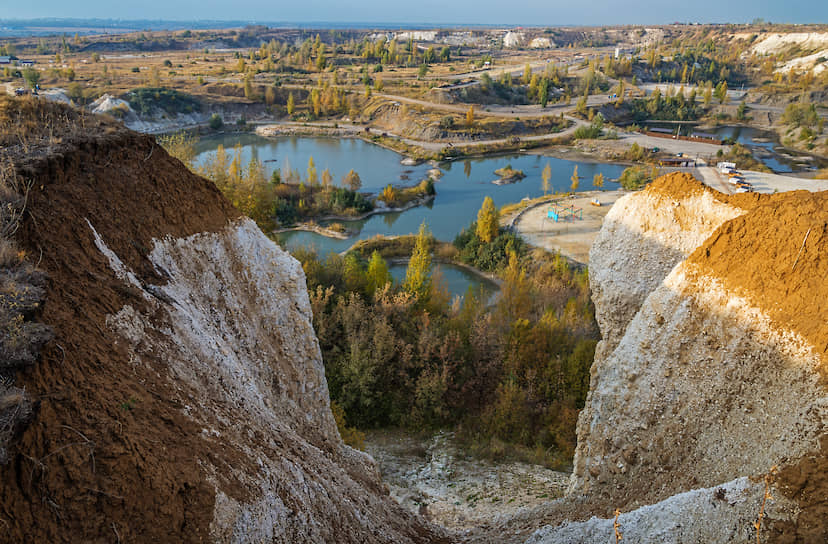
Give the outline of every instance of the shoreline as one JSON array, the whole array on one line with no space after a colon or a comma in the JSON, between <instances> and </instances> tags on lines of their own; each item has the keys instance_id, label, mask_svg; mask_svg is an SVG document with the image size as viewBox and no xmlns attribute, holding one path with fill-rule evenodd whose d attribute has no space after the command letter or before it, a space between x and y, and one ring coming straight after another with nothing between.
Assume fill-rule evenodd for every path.
<instances>
[{"instance_id":1,"label":"shoreline","mask_svg":"<svg viewBox=\"0 0 828 544\"><path fill-rule=\"evenodd\" d=\"M340 232L312 223L302 223L294 226L271 230L271 234L282 234L282 233L299 231L315 233L325 237L334 239L345 240L352 236L347 233L349 232Z\"/></svg>"},{"instance_id":2,"label":"shoreline","mask_svg":"<svg viewBox=\"0 0 828 544\"><path fill-rule=\"evenodd\" d=\"M464 270L496 286L499 291L503 285L503 280L491 273L485 272L465 263L432 255L432 263L450 265ZM385 260L390 265L406 265L410 262L410 257L392 257Z\"/></svg>"},{"instance_id":3,"label":"shoreline","mask_svg":"<svg viewBox=\"0 0 828 544\"><path fill-rule=\"evenodd\" d=\"M402 212L418 207L436 198L436 195L426 195L416 198L399 208L378 207L370 211L357 216L338 216L334 215L326 216L322 216L315 219L317 221L358 221L369 218L374 215Z\"/></svg>"},{"instance_id":4,"label":"shoreline","mask_svg":"<svg viewBox=\"0 0 828 544\"><path fill-rule=\"evenodd\" d=\"M376 215L391 213L403 212L420 206L434 199L437 195L426 195L413 200L401 208L378 208L357 216L324 216L316 218L313 220L297 224L291 227L286 227L272 230L271 233L276 234L298 231L311 232L329 238L341 240L346 240L357 235L347 230L344 232L336 231L315 223L315 221L334 221L349 222L360 221Z\"/></svg>"}]
</instances>

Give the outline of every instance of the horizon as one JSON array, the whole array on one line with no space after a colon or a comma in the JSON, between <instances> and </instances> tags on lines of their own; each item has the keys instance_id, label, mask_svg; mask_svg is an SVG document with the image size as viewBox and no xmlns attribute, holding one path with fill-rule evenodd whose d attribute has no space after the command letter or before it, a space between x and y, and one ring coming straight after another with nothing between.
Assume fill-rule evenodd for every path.
<instances>
[{"instance_id":1,"label":"horizon","mask_svg":"<svg viewBox=\"0 0 828 544\"><path fill-rule=\"evenodd\" d=\"M748 24L758 19L773 24L828 24L828 3L800 0L788 2L737 0L724 4L711 0L700 0L692 4L668 5L652 0L595 0L574 5L566 2L526 0L517 5L508 5L492 0L461 0L448 4L435 0L423 0L414 10L404 6L390 6L377 0L363 0L345 5L331 0L311 0L300 5L267 3L260 0L237 0L231 4L214 0L147 0L139 7L120 5L102 0L87 0L70 5L56 0L43 0L36 4L17 4L6 7L0 25L44 21L80 22L89 21L124 24L142 22L183 25L220 24L310 25L330 28L339 26L462 27L553 27L572 26L576 27L689 24ZM201 18L192 20L192 12L197 9Z\"/></svg>"}]
</instances>

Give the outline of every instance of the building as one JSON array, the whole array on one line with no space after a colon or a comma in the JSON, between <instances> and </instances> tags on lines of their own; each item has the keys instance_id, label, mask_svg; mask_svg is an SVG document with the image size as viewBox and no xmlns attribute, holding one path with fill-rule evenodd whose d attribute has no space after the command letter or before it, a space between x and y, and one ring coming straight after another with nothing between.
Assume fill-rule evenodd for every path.
<instances>
[{"instance_id":1,"label":"building","mask_svg":"<svg viewBox=\"0 0 828 544\"><path fill-rule=\"evenodd\" d=\"M10 56L0 56L0 65L6 65L11 63L11 59Z\"/></svg>"},{"instance_id":2,"label":"building","mask_svg":"<svg viewBox=\"0 0 828 544\"><path fill-rule=\"evenodd\" d=\"M36 61L30 60L22 60L18 63L23 67L30 67L34 66L35 62Z\"/></svg>"}]
</instances>

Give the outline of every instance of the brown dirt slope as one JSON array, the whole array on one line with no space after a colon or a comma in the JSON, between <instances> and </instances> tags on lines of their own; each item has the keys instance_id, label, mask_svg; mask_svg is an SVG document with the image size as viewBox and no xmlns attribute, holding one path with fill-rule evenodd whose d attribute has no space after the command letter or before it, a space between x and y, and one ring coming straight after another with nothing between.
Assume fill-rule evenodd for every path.
<instances>
[{"instance_id":1,"label":"brown dirt slope","mask_svg":"<svg viewBox=\"0 0 828 544\"><path fill-rule=\"evenodd\" d=\"M828 198L828 192L814 193L799 191L774 196L748 213L725 224L689 257L689 261L700 266L722 280L730 290L744 296L766 311L779 326L799 333L812 344L828 365L828 323L824 318L828 313Z\"/></svg>"},{"instance_id":2,"label":"brown dirt slope","mask_svg":"<svg viewBox=\"0 0 828 544\"><path fill-rule=\"evenodd\" d=\"M111 121L64 107L30 100L0 99L0 127L8 137L0 138L0 156L30 188L26 215L17 237L21 246L48 276L47 296L38 317L55 330L55 339L44 348L40 362L15 377L37 402L34 418L10 448L10 463L0 466L0 542L209 542L218 486L232 500L244 502L257 492L240 484L236 474L256 474L256 464L236 444L205 437L202 428L217 425L215 414L185 415L184 402L200 392L170 379L166 361L160 356L136 366L126 346L114 340L105 319L127 305L147 314L153 311L137 289L115 277L106 258L96 246L87 219L114 253L136 274L141 284L164 284L147 258L153 239L219 231L239 215L211 183L189 172L148 136L136 134ZM312 437L303 442L288 434L274 438L270 456L298 469L284 477L289 483L299 470L307 477L306 491L315 505L330 503L322 515L297 511L298 516L323 525L320 534L341 534L344 541L377 542L369 527L384 524L414 542L441 541L441 536L384 497L379 481L342 461L341 446ZM302 535L280 535L281 541L302 541ZM168 316L159 311L156 320L161 331ZM291 491L279 493L290 508ZM257 443L267 442L263 436L254 437ZM215 474L207 474L206 467L215 467Z\"/></svg>"},{"instance_id":3,"label":"brown dirt slope","mask_svg":"<svg viewBox=\"0 0 828 544\"><path fill-rule=\"evenodd\" d=\"M182 236L223 227L237 213L210 183L190 173L146 136L134 134L98 118L81 115L73 110L17 100L0 103L3 135L21 134L17 145L7 137L3 156L15 162L18 176L30 184L27 213L17 239L48 275L50 283L40 319L55 329L57 338L45 348L40 362L16 380L39 401L36 415L16 446L10 463L0 468L0 514L5 527L0 542L137 541L206 540L214 499L213 487L207 484L193 452L205 449L196 427L180 415L180 407L163 399L173 397L170 384L157 375L135 375L123 350L112 342L105 323L105 315L116 312L127 301L140 306L141 300L110 272L105 258L97 249L84 218L88 218L112 247L146 282L159 282L144 255L154 237ZM77 125L88 119L87 133Z\"/></svg>"},{"instance_id":4,"label":"brown dirt slope","mask_svg":"<svg viewBox=\"0 0 828 544\"><path fill-rule=\"evenodd\" d=\"M745 193L730 195L722 193L702 183L690 174L682 172L674 172L660 177L653 181L644 191L656 195L660 195L675 200L681 200L705 193L711 194L715 199L742 209L751 209L758 205L769 201L773 196L759 193Z\"/></svg>"},{"instance_id":5,"label":"brown dirt slope","mask_svg":"<svg viewBox=\"0 0 828 544\"><path fill-rule=\"evenodd\" d=\"M689 261L698 264L722 280L729 290L745 297L768 314L777 327L799 333L822 358L823 387L828 387L828 258L828 192L814 193L799 191L774 196L748 213L725 224L689 257ZM777 482L785 496L798 502L803 511L796 523L775 524L772 540L776 542L799 543L828 541L828 439L822 437L820 449L791 465L782 467Z\"/></svg>"}]
</instances>

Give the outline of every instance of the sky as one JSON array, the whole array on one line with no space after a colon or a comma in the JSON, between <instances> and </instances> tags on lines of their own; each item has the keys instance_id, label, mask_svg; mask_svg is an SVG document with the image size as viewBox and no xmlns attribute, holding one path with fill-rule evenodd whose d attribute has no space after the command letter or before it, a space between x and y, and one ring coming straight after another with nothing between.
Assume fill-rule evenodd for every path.
<instances>
[{"instance_id":1,"label":"sky","mask_svg":"<svg viewBox=\"0 0 828 544\"><path fill-rule=\"evenodd\" d=\"M411 24L484 24L518 26L603 25L626 24L661 24L675 22L749 22L759 18L773 22L804 23L828 23L828 0L580 0L405 0L397 2L390 0L141 0L130 2L114 2L110 0L40 0L29 2L14 0L1 0L0 19L53 17L64 18L96 18L171 20L226 20L260 22L363 22Z\"/></svg>"}]
</instances>

